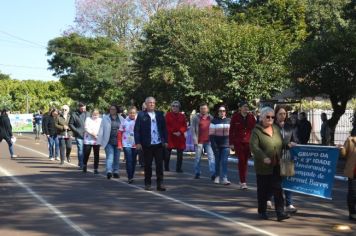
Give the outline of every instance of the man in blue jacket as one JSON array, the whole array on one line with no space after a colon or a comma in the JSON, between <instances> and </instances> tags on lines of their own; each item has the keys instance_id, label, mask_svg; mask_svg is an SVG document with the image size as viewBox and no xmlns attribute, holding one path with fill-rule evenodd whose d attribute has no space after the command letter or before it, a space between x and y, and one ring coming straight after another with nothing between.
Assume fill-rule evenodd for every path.
<instances>
[{"instance_id":1,"label":"man in blue jacket","mask_svg":"<svg viewBox=\"0 0 356 236\"><path fill-rule=\"evenodd\" d=\"M156 105L156 101L154 97L149 97L145 99L146 109L147 110L139 112L136 121L134 129L134 133L136 146L137 150L143 150L144 158L145 182L145 190L151 191L152 163L153 159L155 159L156 170L157 184L157 191L165 191L166 189L163 184L163 150L167 145L167 131L166 127L165 118L163 112L155 110Z\"/></svg>"}]
</instances>

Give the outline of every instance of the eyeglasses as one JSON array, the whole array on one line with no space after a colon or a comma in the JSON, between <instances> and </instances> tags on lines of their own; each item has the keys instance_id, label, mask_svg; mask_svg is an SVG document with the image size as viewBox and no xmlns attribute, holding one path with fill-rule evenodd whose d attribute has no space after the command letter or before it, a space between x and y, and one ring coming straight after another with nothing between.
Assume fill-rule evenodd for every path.
<instances>
[{"instance_id":1,"label":"eyeglasses","mask_svg":"<svg viewBox=\"0 0 356 236\"><path fill-rule=\"evenodd\" d=\"M266 119L274 119L276 117L274 116L266 116Z\"/></svg>"}]
</instances>

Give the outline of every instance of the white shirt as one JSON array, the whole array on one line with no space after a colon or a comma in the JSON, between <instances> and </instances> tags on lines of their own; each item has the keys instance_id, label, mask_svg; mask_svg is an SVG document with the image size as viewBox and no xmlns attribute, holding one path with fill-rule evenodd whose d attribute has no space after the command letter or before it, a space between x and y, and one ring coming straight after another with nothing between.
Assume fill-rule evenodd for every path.
<instances>
[{"instance_id":1,"label":"white shirt","mask_svg":"<svg viewBox=\"0 0 356 236\"><path fill-rule=\"evenodd\" d=\"M98 145L97 143L97 139L96 137L98 134L102 119L103 118L99 118L93 119L91 117L87 117L85 121L85 127L84 140L84 144L91 145ZM96 134L96 136L95 136L92 134Z\"/></svg>"},{"instance_id":2,"label":"white shirt","mask_svg":"<svg viewBox=\"0 0 356 236\"><path fill-rule=\"evenodd\" d=\"M161 139L159 134L158 129L157 123L156 116L155 112L148 112L149 117L150 115L151 121L151 143L152 145L159 144L161 143Z\"/></svg>"},{"instance_id":3,"label":"white shirt","mask_svg":"<svg viewBox=\"0 0 356 236\"><path fill-rule=\"evenodd\" d=\"M123 147L135 148L134 129L136 119L131 120L128 116L121 125L119 130L123 132L122 135L122 143Z\"/></svg>"}]
</instances>

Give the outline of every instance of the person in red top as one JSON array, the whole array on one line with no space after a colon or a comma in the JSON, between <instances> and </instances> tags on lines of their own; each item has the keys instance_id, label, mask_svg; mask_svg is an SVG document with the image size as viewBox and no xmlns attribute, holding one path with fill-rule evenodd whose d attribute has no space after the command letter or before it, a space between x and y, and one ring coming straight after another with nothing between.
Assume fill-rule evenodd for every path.
<instances>
[{"instance_id":1,"label":"person in red top","mask_svg":"<svg viewBox=\"0 0 356 236\"><path fill-rule=\"evenodd\" d=\"M239 160L238 164L240 183L240 189L247 189L246 179L247 175L248 161L251 155L249 144L250 137L252 131L255 126L256 122L255 118L252 113L249 112L249 107L247 102L241 102L239 105L240 111L234 113L231 119L229 134L229 141L231 149L235 151L237 156Z\"/></svg>"},{"instance_id":2,"label":"person in red top","mask_svg":"<svg viewBox=\"0 0 356 236\"><path fill-rule=\"evenodd\" d=\"M168 135L168 146L167 151L164 162L165 170L169 172L169 165L171 153L172 149L176 149L177 153L176 172L182 173L183 152L186 146L186 142L185 133L187 129L186 117L180 112L181 105L179 101L174 101L171 105L171 112L166 112L166 123Z\"/></svg>"}]
</instances>

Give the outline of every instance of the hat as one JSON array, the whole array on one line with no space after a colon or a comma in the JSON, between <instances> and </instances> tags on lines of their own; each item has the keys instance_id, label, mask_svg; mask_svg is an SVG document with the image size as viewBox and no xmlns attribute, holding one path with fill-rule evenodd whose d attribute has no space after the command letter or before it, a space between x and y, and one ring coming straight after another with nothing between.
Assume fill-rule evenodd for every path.
<instances>
[{"instance_id":1,"label":"hat","mask_svg":"<svg viewBox=\"0 0 356 236\"><path fill-rule=\"evenodd\" d=\"M245 105L249 105L247 101L242 101L239 103L239 107L241 107Z\"/></svg>"}]
</instances>

